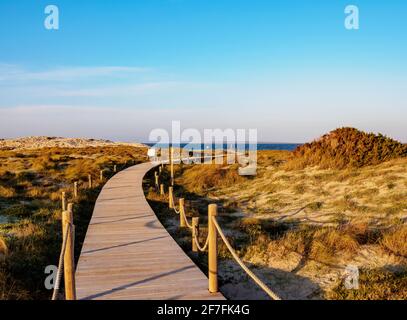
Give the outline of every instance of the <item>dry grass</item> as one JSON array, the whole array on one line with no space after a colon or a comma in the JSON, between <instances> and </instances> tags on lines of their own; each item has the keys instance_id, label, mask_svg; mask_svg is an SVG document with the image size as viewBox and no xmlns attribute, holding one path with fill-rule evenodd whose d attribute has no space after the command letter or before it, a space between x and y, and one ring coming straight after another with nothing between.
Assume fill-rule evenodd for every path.
<instances>
[{"instance_id":1,"label":"dry grass","mask_svg":"<svg viewBox=\"0 0 407 320\"><path fill-rule=\"evenodd\" d=\"M127 146L115 147L59 148L46 148L39 150L0 151L0 216L10 218L9 222L5 224L0 224L0 256L4 257L0 261L0 299L49 299L51 293L44 288L44 268L48 265L57 265L61 243L60 201L62 190L67 193L68 201L74 203L74 222L76 226L76 232L75 251L78 257L93 208L94 202L103 184L99 180L99 170L105 169L105 178L111 177L113 165L117 164L119 170L129 165L143 161L146 149ZM73 189L72 182L79 180L79 198L73 199ZM94 184L92 189L87 188L87 175L92 173Z\"/></svg>"},{"instance_id":2,"label":"dry grass","mask_svg":"<svg viewBox=\"0 0 407 320\"><path fill-rule=\"evenodd\" d=\"M16 194L15 190L14 189L9 187L5 187L0 185L0 197L5 198L11 198L15 196Z\"/></svg>"},{"instance_id":3,"label":"dry grass","mask_svg":"<svg viewBox=\"0 0 407 320\"><path fill-rule=\"evenodd\" d=\"M239 225L241 230L245 232L249 236L245 245L245 258L249 261L258 261L260 255L264 263L277 254L282 258L290 252L295 252L307 259L311 259L323 263L335 263L339 260L353 257L358 251L360 247L358 240L357 234L353 232L351 227L347 228L320 228L312 226L305 226L293 227L286 224L277 223L269 221L263 221L251 218L250 225L245 222Z\"/></svg>"},{"instance_id":4,"label":"dry grass","mask_svg":"<svg viewBox=\"0 0 407 320\"><path fill-rule=\"evenodd\" d=\"M201 194L205 193L215 188L228 187L233 185L244 181L244 179L238 174L236 165L229 166L219 165L196 165L185 169L182 175L182 180L180 183L183 187L187 188L189 192Z\"/></svg>"},{"instance_id":5,"label":"dry grass","mask_svg":"<svg viewBox=\"0 0 407 320\"><path fill-rule=\"evenodd\" d=\"M402 257L407 258L407 225L403 225L392 230L385 233L381 242L382 247L394 254Z\"/></svg>"},{"instance_id":6,"label":"dry grass","mask_svg":"<svg viewBox=\"0 0 407 320\"><path fill-rule=\"evenodd\" d=\"M355 254L359 250L359 245L356 238L354 234L351 233L346 230L339 228L330 228L326 229L318 229L313 235L310 253L310 257L318 261L326 262L330 262L339 258L343 259L344 257L347 258Z\"/></svg>"},{"instance_id":7,"label":"dry grass","mask_svg":"<svg viewBox=\"0 0 407 320\"><path fill-rule=\"evenodd\" d=\"M6 243L5 238L0 236L0 259L3 258L4 258L5 254L6 256L8 252L8 248Z\"/></svg>"},{"instance_id":8,"label":"dry grass","mask_svg":"<svg viewBox=\"0 0 407 320\"><path fill-rule=\"evenodd\" d=\"M396 159L375 165L358 168L338 169L323 169L311 167L287 170L286 163L290 161L290 152L260 151L258 155L258 176L246 179L237 175L237 167L200 165L177 170L176 182L183 195L202 202L195 205L205 208L208 202L215 202L221 204L222 219L226 219L222 224L229 232L233 244L246 261L267 268L278 262L278 267L290 272L291 264L286 261L289 255L300 256L305 266L303 276L310 277L315 281L321 281L323 292L330 292L333 281L327 280L321 272L322 267L329 273L356 261L361 267L373 265L385 265L390 262L396 266L406 265L407 238L405 222L407 217L407 159ZM382 278L384 282L381 286L375 283L377 277L367 271L366 277L362 279L366 288L370 288L372 297L391 298L394 287L400 285L400 276L391 272ZM199 209L200 216L205 219L206 210ZM344 298L361 298L355 295L344 295ZM235 212L239 214L234 219L230 215ZM329 280L336 275L328 275ZM243 212L244 218L238 217Z\"/></svg>"},{"instance_id":9,"label":"dry grass","mask_svg":"<svg viewBox=\"0 0 407 320\"><path fill-rule=\"evenodd\" d=\"M359 284L359 288L351 290L346 289L342 281L326 296L330 299L340 300L344 299L353 300L407 300L407 269L400 271L392 272L385 269L360 269Z\"/></svg>"}]
</instances>

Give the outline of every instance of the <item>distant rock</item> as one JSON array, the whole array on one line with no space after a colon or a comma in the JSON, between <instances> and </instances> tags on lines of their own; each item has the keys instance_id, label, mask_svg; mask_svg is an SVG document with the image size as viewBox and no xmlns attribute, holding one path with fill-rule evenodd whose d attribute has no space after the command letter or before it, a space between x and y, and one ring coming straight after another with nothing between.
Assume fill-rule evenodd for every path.
<instances>
[{"instance_id":1,"label":"distant rock","mask_svg":"<svg viewBox=\"0 0 407 320\"><path fill-rule=\"evenodd\" d=\"M25 149L32 149L51 148L55 147L66 148L99 147L106 146L117 146L122 145L138 147L146 147L144 144L136 143L112 142L114 141L99 139L73 138L54 137L40 136L31 136L29 137L25 137L14 139L0 139L0 149L16 150Z\"/></svg>"}]
</instances>

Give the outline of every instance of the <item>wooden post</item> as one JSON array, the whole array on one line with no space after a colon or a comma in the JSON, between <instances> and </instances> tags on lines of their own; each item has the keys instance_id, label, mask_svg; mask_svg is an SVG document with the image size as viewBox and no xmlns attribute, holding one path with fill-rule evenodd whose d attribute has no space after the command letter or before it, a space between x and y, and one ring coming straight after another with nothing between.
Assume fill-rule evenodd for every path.
<instances>
[{"instance_id":1,"label":"wooden post","mask_svg":"<svg viewBox=\"0 0 407 320\"><path fill-rule=\"evenodd\" d=\"M184 198L180 198L179 200L180 222L180 227L186 227L186 223L185 220L186 218L184 204Z\"/></svg>"},{"instance_id":2,"label":"wooden post","mask_svg":"<svg viewBox=\"0 0 407 320\"><path fill-rule=\"evenodd\" d=\"M171 171L171 186L175 185L174 184L174 152L173 147L171 147L170 152L170 161L171 169L170 167Z\"/></svg>"},{"instance_id":3,"label":"wooden post","mask_svg":"<svg viewBox=\"0 0 407 320\"><path fill-rule=\"evenodd\" d=\"M64 274L65 292L65 296L66 300L76 300L75 272L74 251L74 236L73 213L72 205L71 202L68 206L67 210L63 212L62 222L63 226L63 235L65 235L68 228L69 228L64 258Z\"/></svg>"},{"instance_id":4,"label":"wooden post","mask_svg":"<svg viewBox=\"0 0 407 320\"><path fill-rule=\"evenodd\" d=\"M217 204L210 204L208 207L208 265L209 291L212 293L218 292L217 266L217 232L216 227L212 220L212 218L217 216Z\"/></svg>"},{"instance_id":5,"label":"wooden post","mask_svg":"<svg viewBox=\"0 0 407 320\"><path fill-rule=\"evenodd\" d=\"M114 165L114 166L113 170L115 174L117 171L117 165Z\"/></svg>"},{"instance_id":6,"label":"wooden post","mask_svg":"<svg viewBox=\"0 0 407 320\"><path fill-rule=\"evenodd\" d=\"M91 174L88 174L88 188L91 189L92 187L92 178Z\"/></svg>"},{"instance_id":7,"label":"wooden post","mask_svg":"<svg viewBox=\"0 0 407 320\"><path fill-rule=\"evenodd\" d=\"M66 209L66 192L62 192L61 203L62 201L62 211L65 211Z\"/></svg>"},{"instance_id":8,"label":"wooden post","mask_svg":"<svg viewBox=\"0 0 407 320\"><path fill-rule=\"evenodd\" d=\"M164 191L164 184L161 184L160 187L160 195L163 196L164 196L165 192Z\"/></svg>"},{"instance_id":9,"label":"wooden post","mask_svg":"<svg viewBox=\"0 0 407 320\"><path fill-rule=\"evenodd\" d=\"M192 220L192 251L194 252L198 252L198 249L196 243L194 239L195 237L198 238L199 236L199 217L193 217Z\"/></svg>"},{"instance_id":10,"label":"wooden post","mask_svg":"<svg viewBox=\"0 0 407 320\"><path fill-rule=\"evenodd\" d=\"M157 189L159 186L159 177L156 171L155 174L155 184Z\"/></svg>"},{"instance_id":11,"label":"wooden post","mask_svg":"<svg viewBox=\"0 0 407 320\"><path fill-rule=\"evenodd\" d=\"M103 174L103 170L100 170L100 182L102 182L104 177Z\"/></svg>"},{"instance_id":12,"label":"wooden post","mask_svg":"<svg viewBox=\"0 0 407 320\"><path fill-rule=\"evenodd\" d=\"M78 182L75 181L74 184L74 193L73 191L74 195L74 198L77 198L78 196Z\"/></svg>"},{"instance_id":13,"label":"wooden post","mask_svg":"<svg viewBox=\"0 0 407 320\"><path fill-rule=\"evenodd\" d=\"M168 190L169 192L169 208L172 209L174 208L173 197L173 188L171 185Z\"/></svg>"}]
</instances>

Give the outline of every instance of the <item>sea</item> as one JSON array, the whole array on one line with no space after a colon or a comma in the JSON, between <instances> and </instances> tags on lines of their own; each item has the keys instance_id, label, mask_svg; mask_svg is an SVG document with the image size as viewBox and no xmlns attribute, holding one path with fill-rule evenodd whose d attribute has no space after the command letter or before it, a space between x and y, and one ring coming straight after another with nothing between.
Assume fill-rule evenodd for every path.
<instances>
[{"instance_id":1,"label":"sea","mask_svg":"<svg viewBox=\"0 0 407 320\"><path fill-rule=\"evenodd\" d=\"M302 144L288 143L257 143L257 150L281 150L292 151ZM211 145L203 144L190 144L190 149L198 150L209 149ZM156 146L160 148L168 148L168 144L143 143L151 147ZM218 149L222 148L225 150L231 146L227 144L223 144L223 148L220 144L213 144L211 149ZM248 150L252 148L249 144L245 144L245 149ZM188 144L186 143L181 143L180 145L183 149ZM236 146L240 149L243 149L243 144L239 144Z\"/></svg>"}]
</instances>

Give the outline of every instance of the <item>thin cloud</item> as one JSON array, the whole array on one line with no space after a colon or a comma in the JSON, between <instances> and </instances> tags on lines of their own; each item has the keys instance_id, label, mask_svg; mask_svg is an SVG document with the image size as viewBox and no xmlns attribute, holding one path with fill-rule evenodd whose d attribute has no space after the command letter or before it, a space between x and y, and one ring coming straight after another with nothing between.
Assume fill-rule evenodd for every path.
<instances>
[{"instance_id":1,"label":"thin cloud","mask_svg":"<svg viewBox=\"0 0 407 320\"><path fill-rule=\"evenodd\" d=\"M177 87L182 86L182 83L174 82L154 82L150 83L146 83L129 85L117 86L112 86L95 88L83 89L76 89L72 90L68 89L48 91L50 96L70 97L98 97L131 96L135 96L147 94L154 93L168 89L172 89Z\"/></svg>"},{"instance_id":2,"label":"thin cloud","mask_svg":"<svg viewBox=\"0 0 407 320\"><path fill-rule=\"evenodd\" d=\"M129 76L150 71L150 68L121 66L105 66L83 67L60 67L42 71L35 71L27 70L19 66L7 64L0 64L0 81L67 81L85 78L93 78L111 76Z\"/></svg>"}]
</instances>

